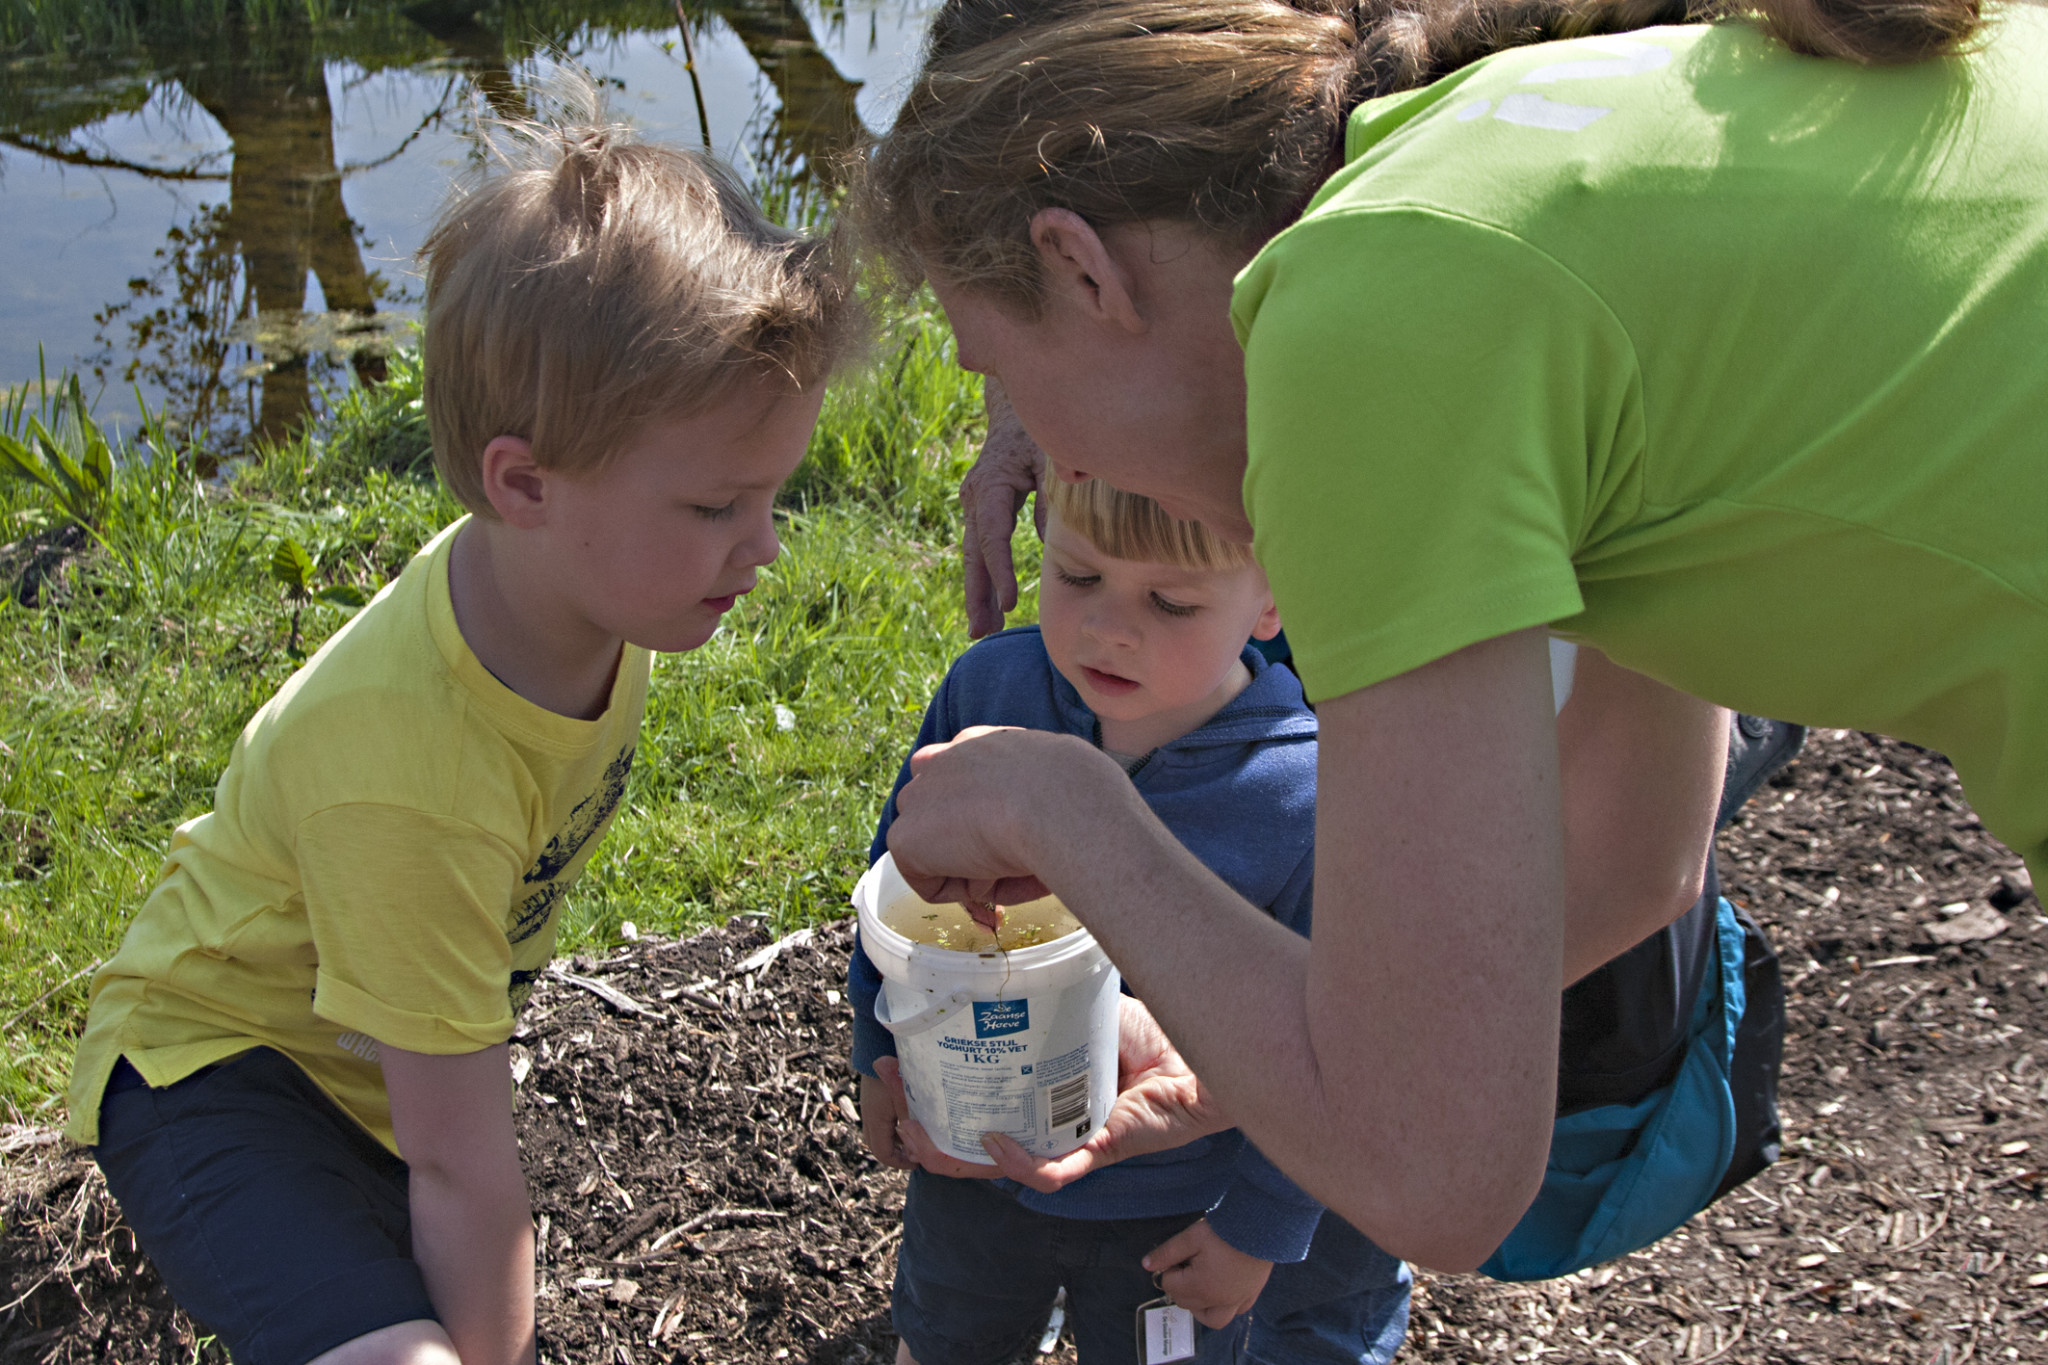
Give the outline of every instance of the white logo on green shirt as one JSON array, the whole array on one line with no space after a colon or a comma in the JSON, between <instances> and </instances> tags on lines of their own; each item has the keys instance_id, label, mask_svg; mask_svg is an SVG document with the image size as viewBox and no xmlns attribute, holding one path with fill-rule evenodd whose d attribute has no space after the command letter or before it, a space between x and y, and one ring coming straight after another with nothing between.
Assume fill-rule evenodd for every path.
<instances>
[{"instance_id":1,"label":"white logo on green shirt","mask_svg":"<svg viewBox=\"0 0 2048 1365\"><path fill-rule=\"evenodd\" d=\"M1637 75L1660 69L1670 63L1672 54L1669 48L1622 38L1585 39L1586 44L1615 55L1610 57L1554 63L1536 68L1520 78L1521 84L1546 84L1564 80L1609 78Z\"/></svg>"},{"instance_id":2,"label":"white logo on green shirt","mask_svg":"<svg viewBox=\"0 0 2048 1365\"><path fill-rule=\"evenodd\" d=\"M1517 125L1559 131L1578 132L1613 111L1610 107L1578 105L1549 100L1540 95L1519 92L1502 98L1497 108L1488 100L1475 101L1459 111L1456 118L1463 123L1484 117L1490 110L1495 120Z\"/></svg>"},{"instance_id":3,"label":"white logo on green shirt","mask_svg":"<svg viewBox=\"0 0 2048 1365\"><path fill-rule=\"evenodd\" d=\"M1640 75L1663 68L1671 62L1672 52L1664 47L1617 37L1583 40L1589 45L1612 56L1554 63L1535 68L1520 78L1521 84L1548 84L1566 80L1601 79ZM1502 97L1496 106L1492 100L1480 99L1465 105L1455 116L1459 122L1470 122L1491 114L1495 120L1516 125L1556 131L1578 132L1614 111L1611 107L1565 103L1536 94L1519 92Z\"/></svg>"}]
</instances>

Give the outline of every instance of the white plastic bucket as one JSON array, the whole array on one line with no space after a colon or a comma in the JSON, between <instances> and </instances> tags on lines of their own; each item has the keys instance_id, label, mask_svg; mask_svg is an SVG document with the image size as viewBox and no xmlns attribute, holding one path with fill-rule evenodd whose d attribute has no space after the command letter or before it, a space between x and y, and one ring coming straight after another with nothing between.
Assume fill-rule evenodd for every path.
<instances>
[{"instance_id":1,"label":"white plastic bucket","mask_svg":"<svg viewBox=\"0 0 2048 1365\"><path fill-rule=\"evenodd\" d=\"M990 1164L979 1139L986 1132L1004 1132L1035 1156L1055 1157L1079 1148L1106 1118L1116 1090L1120 975L1087 931L1077 930L1050 942L1007 952L963 952L915 942L884 923L882 911L916 897L887 853L859 881L853 894L863 946L884 979L875 1017L893 1035L912 1113L940 1148L962 1161Z\"/></svg>"}]
</instances>

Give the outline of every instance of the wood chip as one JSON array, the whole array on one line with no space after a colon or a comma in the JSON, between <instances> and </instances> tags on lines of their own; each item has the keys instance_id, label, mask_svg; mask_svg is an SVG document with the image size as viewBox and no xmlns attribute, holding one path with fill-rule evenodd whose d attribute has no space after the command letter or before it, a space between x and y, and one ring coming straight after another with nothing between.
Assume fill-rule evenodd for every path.
<instances>
[{"instance_id":1,"label":"wood chip","mask_svg":"<svg viewBox=\"0 0 2048 1365\"><path fill-rule=\"evenodd\" d=\"M1966 909L1950 919L1922 924L1922 933L1929 940L1940 945L1955 945L1988 940L2006 932L2010 927L2009 921L2000 913L1986 905Z\"/></svg>"},{"instance_id":2,"label":"wood chip","mask_svg":"<svg viewBox=\"0 0 2048 1365\"><path fill-rule=\"evenodd\" d=\"M757 950L735 964L730 971L735 974L751 974L763 971L775 961L784 951L808 946L815 937L816 929L807 927L796 931Z\"/></svg>"},{"instance_id":3,"label":"wood chip","mask_svg":"<svg viewBox=\"0 0 2048 1365\"><path fill-rule=\"evenodd\" d=\"M549 967L548 974L565 983L589 992L614 1009L626 1014L656 1018L662 1017L658 1011L651 1009L604 982L568 972L556 964Z\"/></svg>"}]
</instances>

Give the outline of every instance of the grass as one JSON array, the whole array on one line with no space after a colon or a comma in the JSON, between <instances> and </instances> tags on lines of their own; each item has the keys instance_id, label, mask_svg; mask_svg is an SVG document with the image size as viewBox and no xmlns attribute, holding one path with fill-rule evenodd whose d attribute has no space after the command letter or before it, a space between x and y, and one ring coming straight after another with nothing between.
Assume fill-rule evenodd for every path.
<instances>
[{"instance_id":1,"label":"grass","mask_svg":"<svg viewBox=\"0 0 2048 1365\"><path fill-rule=\"evenodd\" d=\"M306 548L317 584L375 590L458 508L427 475L417 364L401 355L386 386L347 394L317 429L240 467L227 487L202 485L163 445L126 450L85 535L27 480L0 480L0 819L0 1105L49 1122L83 1018L90 968L112 951L155 876L172 827L205 811L240 726L299 663L287 648L293 610L269 563L284 538ZM874 367L834 388L808 456L783 496L783 555L705 648L659 662L627 802L565 912L563 951L612 942L626 919L645 932L677 933L751 911L780 931L840 914L865 857L876 816L938 676L966 642L958 592L957 484L980 432L979 384L955 368L943 320L913 308L885 328ZM52 391L28 391L0 415L0 432L23 434L29 414L54 415ZM308 652L347 617L317 598L302 610ZM1027 533L1017 546L1029 574L1037 552Z\"/></svg>"}]
</instances>

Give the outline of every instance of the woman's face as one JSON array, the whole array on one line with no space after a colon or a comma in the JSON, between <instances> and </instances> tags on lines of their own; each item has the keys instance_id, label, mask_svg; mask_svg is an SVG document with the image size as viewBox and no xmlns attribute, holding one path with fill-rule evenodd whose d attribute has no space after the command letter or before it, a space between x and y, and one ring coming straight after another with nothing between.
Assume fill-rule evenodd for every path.
<instances>
[{"instance_id":1,"label":"woman's face","mask_svg":"<svg viewBox=\"0 0 2048 1365\"><path fill-rule=\"evenodd\" d=\"M1248 543L1252 533L1240 500L1245 461L1243 360L1228 319L1230 286L1237 264L1222 253L1184 242L1161 244L1161 232L1138 226L1102 234L1127 310L1107 316L1087 271L1051 272L1045 306L1034 320L978 291L933 280L933 288L954 329L960 365L998 380L1021 422L1048 457L1057 476L1071 480L1097 477L1127 491L1151 497L1173 516L1203 522L1223 538Z\"/></svg>"}]
</instances>

